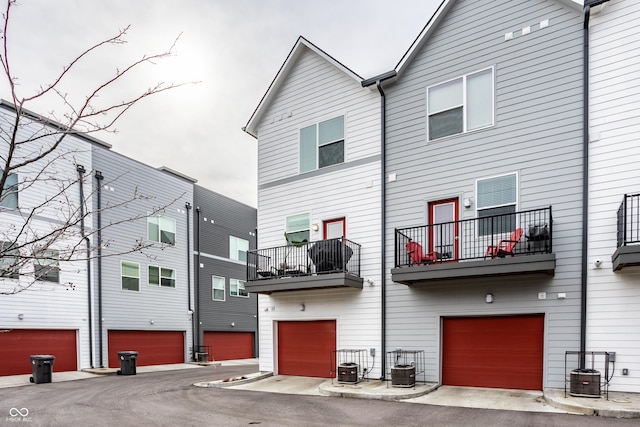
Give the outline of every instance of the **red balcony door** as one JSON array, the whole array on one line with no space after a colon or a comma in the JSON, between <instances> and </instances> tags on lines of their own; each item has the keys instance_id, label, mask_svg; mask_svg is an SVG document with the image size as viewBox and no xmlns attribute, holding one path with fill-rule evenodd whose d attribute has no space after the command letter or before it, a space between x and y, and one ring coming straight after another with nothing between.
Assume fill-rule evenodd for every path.
<instances>
[{"instance_id":1,"label":"red balcony door","mask_svg":"<svg viewBox=\"0 0 640 427\"><path fill-rule=\"evenodd\" d=\"M435 226L429 228L429 252L438 252L438 260L447 261L454 261L458 259L459 226L456 222L458 219L458 198L431 202L429 204L429 224Z\"/></svg>"},{"instance_id":2,"label":"red balcony door","mask_svg":"<svg viewBox=\"0 0 640 427\"><path fill-rule=\"evenodd\" d=\"M336 238L346 237L346 223L345 218L338 218L336 219L323 221L324 233L324 240Z\"/></svg>"}]
</instances>

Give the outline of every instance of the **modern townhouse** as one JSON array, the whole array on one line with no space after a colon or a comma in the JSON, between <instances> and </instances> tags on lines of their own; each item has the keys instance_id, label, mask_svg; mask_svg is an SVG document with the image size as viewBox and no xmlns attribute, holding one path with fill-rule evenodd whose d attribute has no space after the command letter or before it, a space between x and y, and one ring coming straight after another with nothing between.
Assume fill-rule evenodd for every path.
<instances>
[{"instance_id":1,"label":"modern townhouse","mask_svg":"<svg viewBox=\"0 0 640 427\"><path fill-rule=\"evenodd\" d=\"M88 233L91 226L91 217L82 220L81 207L91 195L91 187L79 181L79 171L92 169L91 146L103 144L94 139L80 135L70 135L56 148L55 152L29 164L24 165L8 176L0 203L0 359L0 375L31 373L30 354L55 354L55 370L75 370L90 367L91 341L90 320L91 306L90 281L88 276L85 246L82 235L84 225ZM5 101L0 101L0 127L2 131L2 143L0 150L3 167L8 156L12 157L11 164L16 165L35 158L55 144L57 127L46 118L24 111L16 136L16 144L11 144L11 135L15 125L17 112L13 105Z\"/></svg>"},{"instance_id":2,"label":"modern townhouse","mask_svg":"<svg viewBox=\"0 0 640 427\"><path fill-rule=\"evenodd\" d=\"M242 359L257 357L258 342L257 295L249 293L246 288L246 270L247 252L256 248L256 209L197 185L194 188L193 218L194 228L194 255L196 311L195 318L195 345L197 359L219 360Z\"/></svg>"},{"instance_id":3,"label":"modern townhouse","mask_svg":"<svg viewBox=\"0 0 640 427\"><path fill-rule=\"evenodd\" d=\"M525 389L562 388L569 369L579 368L580 356L570 355L569 366L564 366L567 353L582 350L584 280L581 272L583 236L583 16L581 6L570 1L445 0L393 72L367 82L380 82L386 98L386 269L391 273L386 286L386 349L425 353L420 367L426 380L448 385Z\"/></svg>"},{"instance_id":4,"label":"modern townhouse","mask_svg":"<svg viewBox=\"0 0 640 427\"><path fill-rule=\"evenodd\" d=\"M589 206L587 343L589 349L616 353L610 386L612 390L640 392L640 278L640 175L637 170L640 159L640 147L636 141L640 130L640 61L637 53L640 46L640 31L636 23L640 17L640 3L629 0L584 1L590 9L589 36L589 86L590 94L589 125Z\"/></svg>"},{"instance_id":5,"label":"modern townhouse","mask_svg":"<svg viewBox=\"0 0 640 427\"><path fill-rule=\"evenodd\" d=\"M156 169L103 147L95 146L93 152L93 172L91 177L97 190L93 200L94 226L98 232L96 236L96 264L92 271L95 285L96 341L96 366L119 367L118 351L138 351L137 365L182 363L191 359L192 327L193 306L191 248L190 244L193 240L193 228L190 223L194 180L166 168Z\"/></svg>"},{"instance_id":6,"label":"modern townhouse","mask_svg":"<svg viewBox=\"0 0 640 427\"><path fill-rule=\"evenodd\" d=\"M381 292L381 150L380 98L377 93L361 86L362 78L301 36L297 41L244 129L258 140L258 249L248 253L247 291L259 294L259 322L260 370L280 374L335 378L339 365L349 366L348 381L358 381L364 377L377 378L381 376Z\"/></svg>"}]
</instances>

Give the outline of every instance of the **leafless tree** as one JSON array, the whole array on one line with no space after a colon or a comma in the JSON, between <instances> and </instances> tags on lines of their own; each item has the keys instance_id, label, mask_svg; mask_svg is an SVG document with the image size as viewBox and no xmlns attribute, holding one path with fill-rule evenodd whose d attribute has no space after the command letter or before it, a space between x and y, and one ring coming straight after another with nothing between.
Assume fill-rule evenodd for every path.
<instances>
[{"instance_id":1,"label":"leafless tree","mask_svg":"<svg viewBox=\"0 0 640 427\"><path fill-rule=\"evenodd\" d=\"M92 139L91 135L101 131L113 131L115 123L132 107L147 97L184 85L160 82L119 102L104 104L105 95L126 77L135 71L172 56L178 37L166 51L141 57L123 68L114 70L113 74L77 101L62 90L63 83L72 78L71 72L109 46L124 44L129 26L119 31L114 36L90 46L64 67L60 73L29 96L21 96L17 78L12 71L9 44L10 17L17 0L8 0L2 18L0 62L3 74L9 85L11 99L0 104L0 295L22 292L37 282L58 274L59 266L65 264L80 268L85 260L95 257L96 241L94 234L100 231L95 227L85 227L97 213L92 207L96 189L91 183L92 171L85 171L81 161L91 157L90 149L76 141ZM118 226L121 222L141 220L151 215L158 215L171 204L153 204L153 197L136 190L122 200L103 209L119 209L135 203L144 203L147 208L138 214L129 214L121 220L107 224L102 228ZM29 105L48 98L55 98L64 110L43 116L30 112ZM163 244L146 241L146 235L132 240L130 247L120 249L120 253L143 252L151 246ZM82 183L88 189L80 198L70 197ZM73 283L60 283L61 286L74 287ZM32 197L17 197L23 194L32 194Z\"/></svg>"}]
</instances>

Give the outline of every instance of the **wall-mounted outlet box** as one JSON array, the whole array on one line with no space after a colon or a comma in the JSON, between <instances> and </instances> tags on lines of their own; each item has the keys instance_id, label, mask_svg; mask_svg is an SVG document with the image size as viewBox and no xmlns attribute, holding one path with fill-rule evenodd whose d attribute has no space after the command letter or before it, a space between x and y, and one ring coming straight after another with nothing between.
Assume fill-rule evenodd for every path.
<instances>
[{"instance_id":1,"label":"wall-mounted outlet box","mask_svg":"<svg viewBox=\"0 0 640 427\"><path fill-rule=\"evenodd\" d=\"M375 348L370 348L370 355L371 357L375 357Z\"/></svg>"},{"instance_id":2,"label":"wall-mounted outlet box","mask_svg":"<svg viewBox=\"0 0 640 427\"><path fill-rule=\"evenodd\" d=\"M624 376L629 375L629 370L627 368L623 368L622 371L622 375Z\"/></svg>"},{"instance_id":3,"label":"wall-mounted outlet box","mask_svg":"<svg viewBox=\"0 0 640 427\"><path fill-rule=\"evenodd\" d=\"M615 362L616 360L616 352L608 352L609 356L609 361L611 362Z\"/></svg>"}]
</instances>

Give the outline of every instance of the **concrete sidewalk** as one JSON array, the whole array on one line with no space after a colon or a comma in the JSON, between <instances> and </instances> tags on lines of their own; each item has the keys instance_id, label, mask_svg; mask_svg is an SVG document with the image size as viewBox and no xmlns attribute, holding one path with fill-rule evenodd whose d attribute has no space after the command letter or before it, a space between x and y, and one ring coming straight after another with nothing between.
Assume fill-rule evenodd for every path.
<instances>
[{"instance_id":1,"label":"concrete sidewalk","mask_svg":"<svg viewBox=\"0 0 640 427\"><path fill-rule=\"evenodd\" d=\"M257 372L240 377L208 382L205 378L193 385L201 387L229 388L264 392L386 400L422 404L538 412L560 412L623 418L640 418L640 394L634 393L609 392L608 400L604 395L597 398L577 397L571 396L562 389L548 389L544 391L532 391L443 386L433 383L418 383L413 387L408 388L392 387L389 382L377 380L365 380L355 384L343 384L322 378L299 377L282 375L274 376L269 372ZM188 363L137 367L137 373L142 373L186 369L197 369L203 366L224 366L257 365L258 359L247 359L218 362L201 363ZM104 375L117 375L118 368L97 368L82 371L54 372L52 382L58 382L94 378ZM0 388L28 386L30 374L0 377Z\"/></svg>"},{"instance_id":2,"label":"concrete sidewalk","mask_svg":"<svg viewBox=\"0 0 640 427\"><path fill-rule=\"evenodd\" d=\"M610 392L608 399L604 395L598 398L575 397L561 389L548 389L544 391L515 390L444 386L439 386L435 383L418 383L415 387L407 388L391 387L388 381L366 380L356 384L341 384L336 381L319 378L284 376L274 376L270 373L256 373L239 378L230 378L222 381L202 382L193 385L204 387L215 387L278 393L333 396L338 397L374 399L436 405L537 412L571 413L621 418L640 418L640 394L632 393Z\"/></svg>"}]
</instances>

